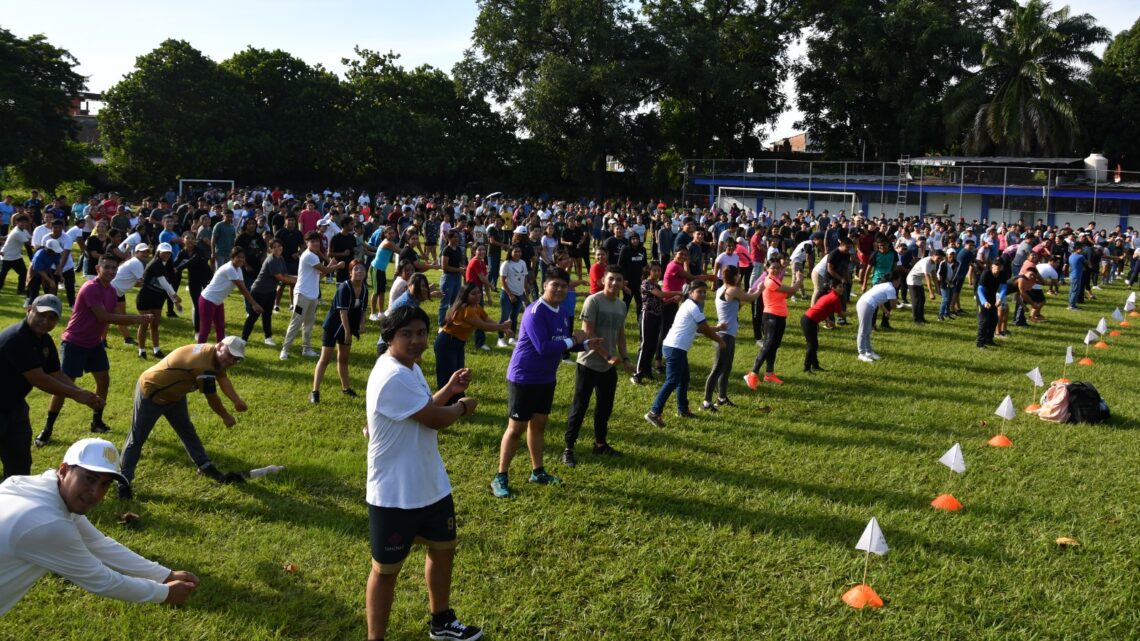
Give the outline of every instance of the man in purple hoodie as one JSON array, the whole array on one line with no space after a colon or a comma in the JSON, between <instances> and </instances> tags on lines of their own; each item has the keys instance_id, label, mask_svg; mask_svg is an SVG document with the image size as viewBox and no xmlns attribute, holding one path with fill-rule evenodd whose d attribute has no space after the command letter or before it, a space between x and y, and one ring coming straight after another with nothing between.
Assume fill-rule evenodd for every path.
<instances>
[{"instance_id":1,"label":"man in purple hoodie","mask_svg":"<svg viewBox=\"0 0 1140 641\"><path fill-rule=\"evenodd\" d=\"M528 482L542 484L558 484L561 479L546 472L542 462L545 428L552 405L559 364L566 350L578 351L600 347L602 338L588 339L583 329L573 332L566 316L558 310L566 295L570 278L565 269L555 268L547 273L542 296L523 311L517 341L507 371L508 393L508 425L501 442L498 472L491 483L492 494L499 498L509 498L511 494L508 482L509 466L519 446L522 433L526 432L532 471Z\"/></svg>"}]
</instances>

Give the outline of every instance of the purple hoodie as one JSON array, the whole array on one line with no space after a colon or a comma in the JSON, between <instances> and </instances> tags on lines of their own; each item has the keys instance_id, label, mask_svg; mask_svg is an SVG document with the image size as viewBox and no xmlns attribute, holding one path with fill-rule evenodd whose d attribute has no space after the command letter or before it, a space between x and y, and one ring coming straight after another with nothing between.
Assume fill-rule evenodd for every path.
<instances>
[{"instance_id":1,"label":"purple hoodie","mask_svg":"<svg viewBox=\"0 0 1140 641\"><path fill-rule=\"evenodd\" d=\"M576 347L571 336L570 325L566 316L557 309L553 308L540 298L525 309L522 315L517 342L507 370L507 380L517 384L546 384L555 382L559 364L565 351Z\"/></svg>"}]
</instances>

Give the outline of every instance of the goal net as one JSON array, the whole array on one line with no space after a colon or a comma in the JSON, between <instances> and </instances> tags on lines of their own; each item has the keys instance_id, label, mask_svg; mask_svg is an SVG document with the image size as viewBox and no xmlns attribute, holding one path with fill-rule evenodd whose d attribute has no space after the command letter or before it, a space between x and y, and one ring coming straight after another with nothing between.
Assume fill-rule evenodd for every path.
<instances>
[{"instance_id":1,"label":"goal net","mask_svg":"<svg viewBox=\"0 0 1140 641\"><path fill-rule=\"evenodd\" d=\"M734 205L742 209L756 211L767 209L778 216L786 212L794 213L799 209L811 209L818 214L827 208L833 215L843 209L850 217L858 208L858 198L856 192L844 191L810 190L797 190L770 188L718 187L717 204L723 209L729 209Z\"/></svg>"}]
</instances>

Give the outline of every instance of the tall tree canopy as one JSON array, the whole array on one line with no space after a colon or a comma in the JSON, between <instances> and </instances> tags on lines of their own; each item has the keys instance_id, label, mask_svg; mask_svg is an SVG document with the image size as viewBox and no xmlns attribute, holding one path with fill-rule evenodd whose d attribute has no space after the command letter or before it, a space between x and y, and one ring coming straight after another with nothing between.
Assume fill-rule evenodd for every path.
<instances>
[{"instance_id":1,"label":"tall tree canopy","mask_svg":"<svg viewBox=\"0 0 1140 641\"><path fill-rule=\"evenodd\" d=\"M1086 73L1098 61L1091 46L1109 40L1110 34L1088 14L1072 15L1068 6L1054 11L1049 3L1042 0L1030 0L1025 6L1015 5L1006 11L1000 23L990 31L982 49L981 67L962 82L948 102L950 108L948 122L953 137L961 130L966 150L975 153L992 152L1030 156L1071 154L1076 152L1081 130L1081 119L1072 106L1074 101L1092 91Z\"/></svg>"},{"instance_id":2,"label":"tall tree canopy","mask_svg":"<svg viewBox=\"0 0 1140 641\"><path fill-rule=\"evenodd\" d=\"M1094 114L1088 123L1089 137L1093 151L1101 151L1114 161L1133 171L1140 169L1140 19L1132 27L1119 33L1106 49L1102 62L1094 67L1089 79L1095 92L1095 104L1083 112Z\"/></svg>"}]
</instances>

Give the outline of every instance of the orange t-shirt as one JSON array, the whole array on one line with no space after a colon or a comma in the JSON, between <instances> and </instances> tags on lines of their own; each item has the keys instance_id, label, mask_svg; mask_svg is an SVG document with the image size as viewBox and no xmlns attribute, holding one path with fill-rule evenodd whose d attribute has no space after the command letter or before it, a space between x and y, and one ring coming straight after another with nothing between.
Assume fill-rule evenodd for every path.
<instances>
[{"instance_id":1,"label":"orange t-shirt","mask_svg":"<svg viewBox=\"0 0 1140 641\"><path fill-rule=\"evenodd\" d=\"M489 317L483 308L477 305L467 305L461 310L457 312L452 320L445 323L443 331L448 334L461 341L466 342L475 330L475 326L466 321L471 318L480 318L484 320L489 320Z\"/></svg>"},{"instance_id":2,"label":"orange t-shirt","mask_svg":"<svg viewBox=\"0 0 1140 641\"><path fill-rule=\"evenodd\" d=\"M774 279L770 274L765 283L763 292L764 312L776 316L786 317L788 313L786 301L788 297L787 293L778 290L782 286L782 282Z\"/></svg>"}]
</instances>

